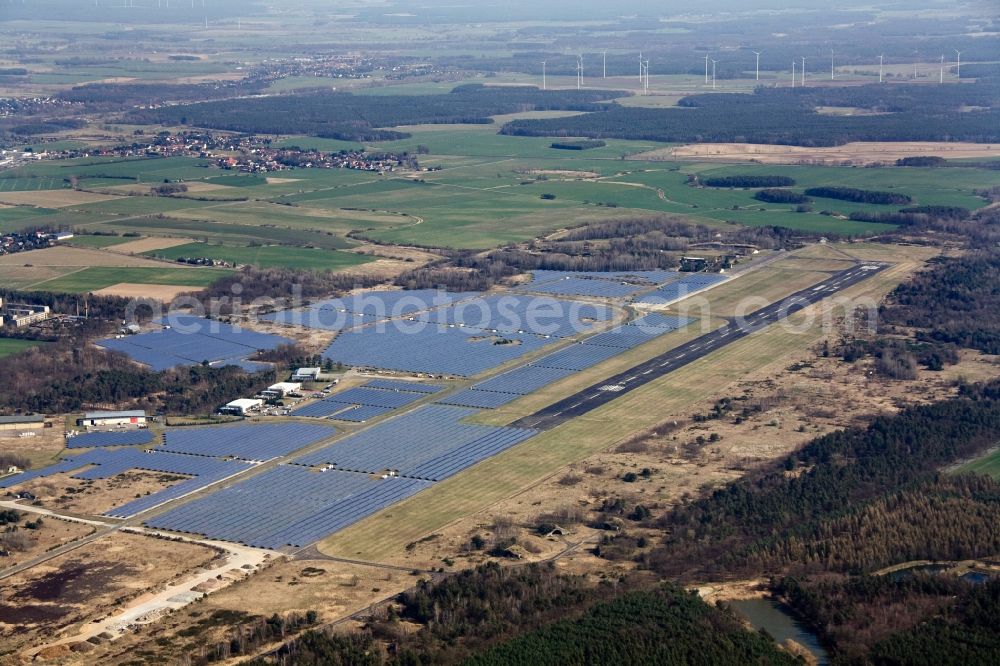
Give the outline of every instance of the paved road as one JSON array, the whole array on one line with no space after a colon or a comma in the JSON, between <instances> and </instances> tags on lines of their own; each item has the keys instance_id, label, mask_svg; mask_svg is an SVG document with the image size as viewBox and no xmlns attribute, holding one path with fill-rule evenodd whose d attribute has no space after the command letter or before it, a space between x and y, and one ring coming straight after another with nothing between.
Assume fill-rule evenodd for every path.
<instances>
[{"instance_id":1,"label":"paved road","mask_svg":"<svg viewBox=\"0 0 1000 666\"><path fill-rule=\"evenodd\" d=\"M788 316L867 278L884 269L888 265L868 262L860 264L837 273L821 282L753 312L738 321L734 321L642 363L626 371L593 385L517 421L510 425L543 430L549 430L569 420L587 413L623 395L686 365L754 332L780 321Z\"/></svg>"}]
</instances>

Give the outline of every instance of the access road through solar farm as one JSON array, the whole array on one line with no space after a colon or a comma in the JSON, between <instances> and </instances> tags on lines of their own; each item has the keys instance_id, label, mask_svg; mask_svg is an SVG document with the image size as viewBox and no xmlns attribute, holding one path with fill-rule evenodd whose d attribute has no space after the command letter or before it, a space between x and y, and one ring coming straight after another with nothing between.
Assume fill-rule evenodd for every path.
<instances>
[{"instance_id":1,"label":"access road through solar farm","mask_svg":"<svg viewBox=\"0 0 1000 666\"><path fill-rule=\"evenodd\" d=\"M821 300L868 278L887 268L889 264L868 262L845 269L820 282L779 301L757 310L738 321L732 321L723 326L598 383L592 385L514 422L512 426L542 430L549 430L569 420L583 415L621 396L709 354L728 344L777 322Z\"/></svg>"}]
</instances>

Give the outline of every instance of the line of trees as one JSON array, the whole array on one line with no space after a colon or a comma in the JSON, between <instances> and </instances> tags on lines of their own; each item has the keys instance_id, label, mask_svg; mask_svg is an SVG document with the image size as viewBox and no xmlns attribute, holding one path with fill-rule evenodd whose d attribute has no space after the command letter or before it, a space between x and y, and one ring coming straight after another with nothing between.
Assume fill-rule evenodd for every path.
<instances>
[{"instance_id":1,"label":"line of trees","mask_svg":"<svg viewBox=\"0 0 1000 666\"><path fill-rule=\"evenodd\" d=\"M436 123L491 123L494 115L535 110L560 110L595 111L601 108L600 102L622 96L618 91L543 91L533 87L491 87L472 84L457 87L450 93L433 95L373 97L340 92L323 92L225 100L133 110L127 115L131 123L150 124L188 125L252 133L303 134L357 141L374 141L407 138L408 134L383 128L405 125Z\"/></svg>"},{"instance_id":2,"label":"line of trees","mask_svg":"<svg viewBox=\"0 0 1000 666\"><path fill-rule=\"evenodd\" d=\"M866 190L856 188L836 186L823 186L805 189L804 194L808 196L841 200L859 203L887 205L893 204L898 205L911 203L912 199L907 195L893 192Z\"/></svg>"},{"instance_id":3,"label":"line of trees","mask_svg":"<svg viewBox=\"0 0 1000 666\"><path fill-rule=\"evenodd\" d=\"M696 183L707 187L726 188L772 188L793 186L796 182L793 178L779 175L753 174L744 174L740 175L700 178L695 178Z\"/></svg>"},{"instance_id":4,"label":"line of trees","mask_svg":"<svg viewBox=\"0 0 1000 666\"><path fill-rule=\"evenodd\" d=\"M760 190L753 195L755 199L766 203L785 204L802 204L810 202L810 198L801 193L790 190L778 188L768 188Z\"/></svg>"},{"instance_id":5,"label":"line of trees","mask_svg":"<svg viewBox=\"0 0 1000 666\"><path fill-rule=\"evenodd\" d=\"M958 87L949 85L876 85L834 88L760 88L752 96L734 93L693 95L680 100L681 109L608 106L603 111L562 118L516 120L504 125L500 133L523 136L610 138L672 142L741 142L811 146L833 146L855 141L968 141L989 143L1000 140L1000 112L995 103L1000 82L989 80ZM857 107L877 112L871 115L838 116L815 112L818 106Z\"/></svg>"}]
</instances>

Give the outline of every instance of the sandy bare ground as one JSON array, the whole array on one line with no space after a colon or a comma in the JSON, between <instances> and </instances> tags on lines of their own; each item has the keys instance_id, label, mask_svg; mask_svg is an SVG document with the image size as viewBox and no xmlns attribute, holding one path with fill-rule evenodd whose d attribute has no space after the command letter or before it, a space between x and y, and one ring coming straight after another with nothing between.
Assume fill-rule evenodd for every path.
<instances>
[{"instance_id":1,"label":"sandy bare ground","mask_svg":"<svg viewBox=\"0 0 1000 666\"><path fill-rule=\"evenodd\" d=\"M0 193L0 201L11 204L36 206L48 208L56 208L100 202L116 198L115 195L81 191L69 189L18 191Z\"/></svg>"},{"instance_id":2,"label":"sandy bare ground","mask_svg":"<svg viewBox=\"0 0 1000 666\"><path fill-rule=\"evenodd\" d=\"M106 295L130 298L151 298L166 302L171 301L180 294L198 290L194 287L177 285L158 285L135 283L119 283L93 292L98 295Z\"/></svg>"},{"instance_id":3,"label":"sandy bare ground","mask_svg":"<svg viewBox=\"0 0 1000 666\"><path fill-rule=\"evenodd\" d=\"M193 242L191 239L183 238L152 237L143 238L113 246L109 250L114 252L126 254L137 254L150 251L165 249Z\"/></svg>"},{"instance_id":4,"label":"sandy bare ground","mask_svg":"<svg viewBox=\"0 0 1000 666\"><path fill-rule=\"evenodd\" d=\"M818 148L742 143L715 143L691 144L670 148L664 148L633 155L626 159L643 160L697 159L725 161L753 161L776 164L791 163L842 164L866 164L891 161L908 156L927 156L931 155L949 158L995 157L1000 155L1000 144L986 144L951 142L853 142L842 146Z\"/></svg>"},{"instance_id":5,"label":"sandy bare ground","mask_svg":"<svg viewBox=\"0 0 1000 666\"><path fill-rule=\"evenodd\" d=\"M163 262L132 256L93 249L64 246L57 246L24 253L16 253L0 257L0 271L9 266L23 266L28 263L34 266L50 266L62 268L69 267L88 267L92 266L107 267L141 267L164 268Z\"/></svg>"}]
</instances>

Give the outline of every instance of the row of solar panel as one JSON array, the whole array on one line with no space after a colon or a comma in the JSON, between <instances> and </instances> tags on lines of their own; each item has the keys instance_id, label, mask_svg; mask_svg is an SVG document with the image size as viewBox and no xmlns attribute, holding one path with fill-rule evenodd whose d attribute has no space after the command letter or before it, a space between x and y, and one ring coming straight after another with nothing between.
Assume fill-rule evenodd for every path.
<instances>
[{"instance_id":1,"label":"row of solar panel","mask_svg":"<svg viewBox=\"0 0 1000 666\"><path fill-rule=\"evenodd\" d=\"M659 336L688 324L690 320L683 317L653 313L550 354L523 366L476 384L472 387L441 399L438 403L484 409L498 408L520 397L614 356L625 350L639 345Z\"/></svg>"},{"instance_id":2,"label":"row of solar panel","mask_svg":"<svg viewBox=\"0 0 1000 666\"><path fill-rule=\"evenodd\" d=\"M464 301L449 307L419 313L412 319L442 325L456 325L499 333L527 333L544 336L568 337L591 331L597 322L607 321L613 314L609 306L597 304L564 300L548 297L535 297L508 295L493 295Z\"/></svg>"},{"instance_id":3,"label":"row of solar panel","mask_svg":"<svg viewBox=\"0 0 1000 666\"><path fill-rule=\"evenodd\" d=\"M663 286L636 299L636 303L655 304L667 304L712 285L725 281L728 277L717 274L699 273L690 275L678 281Z\"/></svg>"},{"instance_id":4,"label":"row of solar panel","mask_svg":"<svg viewBox=\"0 0 1000 666\"><path fill-rule=\"evenodd\" d=\"M145 496L106 512L110 516L129 517L139 512L197 490L250 468L250 463L234 460L226 460L157 451L144 452L134 448L114 449L97 448L47 467L9 476L0 480L0 487L10 487L37 478L76 471L72 478L93 480L109 478L133 469L180 475L190 477L160 491Z\"/></svg>"},{"instance_id":5,"label":"row of solar panel","mask_svg":"<svg viewBox=\"0 0 1000 666\"><path fill-rule=\"evenodd\" d=\"M344 470L373 473L393 471L405 476L418 476L432 480L444 479L440 470L463 464L468 467L484 457L475 453L475 448L465 449L471 445L502 447L512 445L532 435L534 431L517 428L503 428L463 423L462 419L474 414L474 410L440 405L428 405L376 425L323 448L295 459L292 463L310 466L330 465Z\"/></svg>"},{"instance_id":6,"label":"row of solar panel","mask_svg":"<svg viewBox=\"0 0 1000 666\"><path fill-rule=\"evenodd\" d=\"M458 294L437 290L412 290L408 291L364 291L353 295L320 301L305 307L262 315L262 319L282 324L334 331L344 330L392 318L409 316L421 311L445 306L460 300L476 297L479 293Z\"/></svg>"},{"instance_id":7,"label":"row of solar panel","mask_svg":"<svg viewBox=\"0 0 1000 666\"><path fill-rule=\"evenodd\" d=\"M152 527L205 535L211 537L244 543L252 546L277 549L286 546L304 546L378 511L431 485L419 479L391 477L379 480L368 475L334 470L322 471L287 464L265 472L260 475L156 517L147 522Z\"/></svg>"},{"instance_id":8,"label":"row of solar panel","mask_svg":"<svg viewBox=\"0 0 1000 666\"><path fill-rule=\"evenodd\" d=\"M67 438L67 448L72 449L117 446L132 446L150 443L153 439L153 433L147 429L116 432L94 432L84 433Z\"/></svg>"},{"instance_id":9,"label":"row of solar panel","mask_svg":"<svg viewBox=\"0 0 1000 666\"><path fill-rule=\"evenodd\" d=\"M508 334L497 336L473 329L442 327L427 325L420 330L408 331L392 325L381 331L371 327L342 332L323 353L324 357L347 365L436 374L471 376L533 352L552 341L532 335Z\"/></svg>"},{"instance_id":10,"label":"row of solar panel","mask_svg":"<svg viewBox=\"0 0 1000 666\"><path fill-rule=\"evenodd\" d=\"M173 428L166 432L164 445L161 450L198 456L231 457L253 461L265 461L288 453L318 441L332 437L338 431L330 425L305 423L280 423L276 424L243 424L221 427L207 427Z\"/></svg>"},{"instance_id":11,"label":"row of solar panel","mask_svg":"<svg viewBox=\"0 0 1000 666\"><path fill-rule=\"evenodd\" d=\"M297 409L292 414L296 416L331 418L347 421L360 422L379 416L422 399L428 395L441 389L441 386L394 380L374 380L363 385L327 397Z\"/></svg>"},{"instance_id":12,"label":"row of solar panel","mask_svg":"<svg viewBox=\"0 0 1000 666\"><path fill-rule=\"evenodd\" d=\"M127 353L132 359L158 371L180 366L195 365L206 361L213 365L238 365L252 371L262 366L246 359L259 350L272 349L292 341L282 337L234 327L217 321L187 315L169 314L159 322L170 327L161 330L123 338L101 340L98 344L107 349Z\"/></svg>"}]
</instances>

